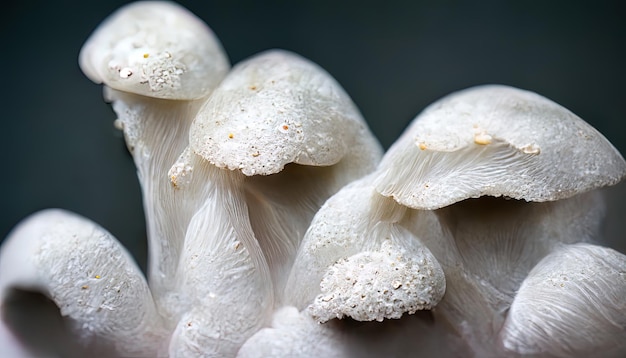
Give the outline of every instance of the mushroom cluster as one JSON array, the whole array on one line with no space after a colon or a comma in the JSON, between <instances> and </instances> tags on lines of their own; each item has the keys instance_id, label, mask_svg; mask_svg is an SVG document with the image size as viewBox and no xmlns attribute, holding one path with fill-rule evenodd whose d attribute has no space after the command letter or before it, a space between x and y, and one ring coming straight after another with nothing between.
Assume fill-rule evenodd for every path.
<instances>
[{"instance_id":1,"label":"mushroom cluster","mask_svg":"<svg viewBox=\"0 0 626 358\"><path fill-rule=\"evenodd\" d=\"M120 8L97 28L81 50L79 63L87 78L104 85L104 98L111 103L135 163L143 195L149 243L147 279L121 244L109 232L87 219L61 209L48 209L26 218L9 235L0 249L0 353L11 356L194 357L281 357L448 356L617 357L626 354L626 255L598 245L604 208L601 188L616 184L626 176L626 161L599 132L563 107L537 94L505 86L481 86L451 94L426 108L385 155L350 97L326 71L308 60L285 50L268 50L231 67L219 42L207 25L181 6L168 2L136 2ZM64 319L50 318L59 328L59 337L44 342L30 337L22 322L33 313L24 308L35 292L48 298Z\"/></svg>"}]
</instances>

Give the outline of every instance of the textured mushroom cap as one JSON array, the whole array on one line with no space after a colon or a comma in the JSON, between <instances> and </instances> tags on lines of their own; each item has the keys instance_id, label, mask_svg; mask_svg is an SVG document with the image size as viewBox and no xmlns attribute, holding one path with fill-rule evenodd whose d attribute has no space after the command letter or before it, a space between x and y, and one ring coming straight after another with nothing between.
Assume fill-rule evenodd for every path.
<instances>
[{"instance_id":1,"label":"textured mushroom cap","mask_svg":"<svg viewBox=\"0 0 626 358\"><path fill-rule=\"evenodd\" d=\"M392 197L401 204L417 209L437 209L465 199L483 196L503 196L530 201L548 201L566 198L582 192L617 183L626 175L626 162L616 149L596 130L565 108L537 94L506 86L491 85L472 88L449 95L431 105L422 112L383 158L375 184L381 194Z\"/></svg>"},{"instance_id":2,"label":"textured mushroom cap","mask_svg":"<svg viewBox=\"0 0 626 358\"><path fill-rule=\"evenodd\" d=\"M435 307L445 293L446 281L442 267L427 247L412 233L397 223L405 216L407 209L390 199L381 196L368 184L372 176L367 176L348 185L328 200L317 213L305 235L294 264L286 289L286 295L297 308L308 305L307 312L320 322L347 316L360 321L367 321L400 318L404 313L412 314L417 311Z\"/></svg>"},{"instance_id":3,"label":"textured mushroom cap","mask_svg":"<svg viewBox=\"0 0 626 358\"><path fill-rule=\"evenodd\" d=\"M213 93L194 121L190 130L190 144L194 152L218 167L234 170L239 169L246 175L279 173L285 165L292 162L305 165L326 166L339 162L358 136L369 135L365 122L349 97L336 81L325 71L315 64L295 54L280 50L270 50L255 56L237 65L233 69Z\"/></svg>"},{"instance_id":4,"label":"textured mushroom cap","mask_svg":"<svg viewBox=\"0 0 626 358\"><path fill-rule=\"evenodd\" d=\"M102 228L81 216L60 209L49 209L33 214L23 221L9 234L0 251L0 305L16 289L39 292L47 296L59 307L61 315L67 317L72 331L81 344L86 346L97 340L110 345L122 356L155 356L167 334L157 313L147 282L132 258L120 243Z\"/></svg>"},{"instance_id":5,"label":"textured mushroom cap","mask_svg":"<svg viewBox=\"0 0 626 358\"><path fill-rule=\"evenodd\" d=\"M626 350L624 335L626 331L626 256L612 249L588 244L565 245L541 260L522 284L517 295L510 308L506 322L501 332L502 342L505 348L523 354L538 354L554 357L619 357L623 357Z\"/></svg>"},{"instance_id":6,"label":"textured mushroom cap","mask_svg":"<svg viewBox=\"0 0 626 358\"><path fill-rule=\"evenodd\" d=\"M365 321L401 318L404 313L413 314L419 310L432 309L441 299L445 291L445 279L440 265L427 248L410 252L398 245L393 245L390 240L385 240L378 251L366 251L340 260L329 268L320 284L321 292L307 310L314 319L320 322L325 322L331 319L347 316L359 321Z\"/></svg>"},{"instance_id":7,"label":"textured mushroom cap","mask_svg":"<svg viewBox=\"0 0 626 358\"><path fill-rule=\"evenodd\" d=\"M174 3L167 2L148 1L131 3L119 9L107 18L94 32L86 42L80 53L79 64L85 75L95 82L104 84L118 90L152 97L168 99L194 99L207 96L229 70L229 63L220 43L206 24L186 9Z\"/></svg>"}]
</instances>

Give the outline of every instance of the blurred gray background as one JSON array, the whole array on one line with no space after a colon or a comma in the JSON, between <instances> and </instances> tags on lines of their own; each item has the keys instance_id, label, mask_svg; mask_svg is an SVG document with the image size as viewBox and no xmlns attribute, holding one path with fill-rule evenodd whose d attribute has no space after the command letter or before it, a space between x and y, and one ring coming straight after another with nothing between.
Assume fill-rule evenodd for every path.
<instances>
[{"instance_id":1,"label":"blurred gray background","mask_svg":"<svg viewBox=\"0 0 626 358\"><path fill-rule=\"evenodd\" d=\"M569 108L603 133L622 153L626 153L626 132L623 119L626 112L626 75L624 68L626 37L625 13L618 1L419 1L405 2L390 0L371 5L361 3L321 0L308 2L288 1L181 1L183 5L207 22L220 39L233 63L268 48L283 48L297 52L322 66L338 80L352 97L384 146L388 147L420 110L433 101L453 91L480 84L501 83L535 91ZM108 229L136 255L143 267L145 244L145 232L139 187L131 159L126 150L121 133L113 128L114 113L102 99L101 87L92 83L81 74L77 64L77 56L82 44L95 27L125 1L37 1L4 3L0 16L2 128L0 134L1 192L0 239L21 219L40 208L59 207L74 211L92 219ZM622 235L626 217L626 189L612 191L607 235L615 246Z\"/></svg>"}]
</instances>

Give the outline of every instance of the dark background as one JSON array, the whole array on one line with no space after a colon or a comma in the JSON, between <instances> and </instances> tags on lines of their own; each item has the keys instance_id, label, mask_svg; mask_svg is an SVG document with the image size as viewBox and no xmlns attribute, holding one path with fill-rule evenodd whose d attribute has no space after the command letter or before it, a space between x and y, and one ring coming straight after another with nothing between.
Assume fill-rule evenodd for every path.
<instances>
[{"instance_id":1,"label":"dark background","mask_svg":"<svg viewBox=\"0 0 626 358\"><path fill-rule=\"evenodd\" d=\"M350 2L320 0L313 2L279 1L184 1L180 2L207 22L220 39L233 64L264 49L281 48L295 51L321 65L341 83L352 97L384 146L388 147L417 113L431 102L453 91L479 84L501 83L535 91L569 108L603 133L622 153L626 153L626 132L623 119L626 109L625 71L626 15L618 1L432 1L385 1L373 6ZM92 219L109 230L137 254L145 250L145 233L139 186L132 161L126 150L121 133L113 128L114 113L102 99L101 87L92 83L81 74L77 64L78 52L91 31L125 1L41 1L5 2L0 17L0 51L2 122L0 133L0 198L0 239L22 218L39 209L54 207L69 209ZM623 237L626 215L626 189L612 192L607 236L614 242Z\"/></svg>"}]
</instances>

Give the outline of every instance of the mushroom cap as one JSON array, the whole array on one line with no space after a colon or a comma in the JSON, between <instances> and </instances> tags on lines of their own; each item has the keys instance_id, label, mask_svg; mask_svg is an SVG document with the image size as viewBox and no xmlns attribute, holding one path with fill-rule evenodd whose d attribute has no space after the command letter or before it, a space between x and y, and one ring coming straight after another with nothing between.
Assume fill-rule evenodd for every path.
<instances>
[{"instance_id":1,"label":"mushroom cap","mask_svg":"<svg viewBox=\"0 0 626 358\"><path fill-rule=\"evenodd\" d=\"M79 57L80 67L88 78L97 83L102 83L117 90L156 98L189 100L203 97L209 94L229 70L229 62L218 39L204 22L183 7L171 2L146 1L132 3L122 7L111 15L94 31L81 50Z\"/></svg>"},{"instance_id":2,"label":"mushroom cap","mask_svg":"<svg viewBox=\"0 0 626 358\"><path fill-rule=\"evenodd\" d=\"M35 213L25 219L12 230L0 249L0 307L6 303L7 298L16 289L41 293L47 296L58 306L61 315L68 319L68 327L81 345L87 347L96 342L112 348L121 356L154 356L158 350L163 349L163 339L168 335L162 320L158 314L148 285L143 275L126 249L108 232L90 220L61 209L49 209Z\"/></svg>"},{"instance_id":3,"label":"mushroom cap","mask_svg":"<svg viewBox=\"0 0 626 358\"><path fill-rule=\"evenodd\" d=\"M361 115L349 97L337 82L325 71L315 64L293 53L281 50L269 50L236 65L224 80L215 90L195 119L190 130L190 144L193 151L217 167L240 170L246 175L279 173L285 165L292 162L305 165L326 166L339 162L359 135L364 135L368 128Z\"/></svg>"},{"instance_id":4,"label":"mushroom cap","mask_svg":"<svg viewBox=\"0 0 626 358\"><path fill-rule=\"evenodd\" d=\"M626 174L626 162L608 140L592 127L567 109L535 93L502 85L488 85L471 88L449 95L427 107L415 120L384 157L379 167L375 185L378 191L404 205L418 209L437 209L465 199L483 196L503 196L530 201L549 201L562 199L603 186L617 184Z\"/></svg>"},{"instance_id":5,"label":"mushroom cap","mask_svg":"<svg viewBox=\"0 0 626 358\"><path fill-rule=\"evenodd\" d=\"M306 233L293 266L285 291L289 303L299 307L307 306L307 311L316 321L325 322L334 318L350 317L359 321L368 321L400 318L405 313L412 314L419 310L432 309L441 300L446 288L446 281L442 267L429 249L422 243L420 238L399 223L405 215L407 209L388 198L382 197L369 184L372 176L366 176L346 186L328 200L317 213ZM428 218L415 217L416 222L425 223ZM432 212L422 211L429 218Z\"/></svg>"},{"instance_id":6,"label":"mushroom cap","mask_svg":"<svg viewBox=\"0 0 626 358\"><path fill-rule=\"evenodd\" d=\"M592 356L613 357L623 356L626 345L624 334L626 323L626 256L612 249L584 243L561 246L538 263L521 285L508 313L507 319L500 333L500 338L505 348L524 355L538 355L554 357Z\"/></svg>"}]
</instances>

